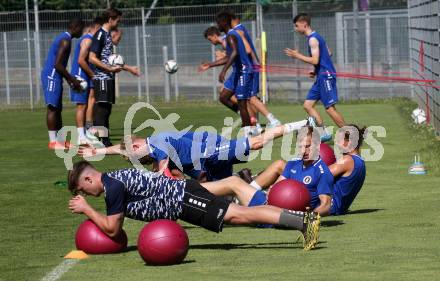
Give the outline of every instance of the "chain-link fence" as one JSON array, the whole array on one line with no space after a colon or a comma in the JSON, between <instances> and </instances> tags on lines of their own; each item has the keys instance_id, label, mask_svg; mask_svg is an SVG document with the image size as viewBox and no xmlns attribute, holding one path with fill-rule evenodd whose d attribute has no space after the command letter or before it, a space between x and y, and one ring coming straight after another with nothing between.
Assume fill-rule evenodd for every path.
<instances>
[{"instance_id":1,"label":"chain-link fence","mask_svg":"<svg viewBox=\"0 0 440 281\"><path fill-rule=\"evenodd\" d=\"M293 31L292 17L300 11L312 14L312 27L325 37L340 75L338 84L340 98L345 99L384 98L410 95L410 87L404 84L390 83L385 81L345 78L344 73L358 73L372 76L399 75L409 75L408 18L407 9L375 10L353 13L352 0L318 1L275 3L262 7L252 3L229 5L198 6L148 9L149 8L123 9L123 38L116 51L124 56L126 63L139 66L143 74L139 79L124 73L118 75L118 92L120 96L133 96L145 100L216 100L218 95L218 75L221 69L212 69L204 73L196 72L199 62L213 60L215 49L203 37L203 31L215 22L215 14L225 7L234 9L259 47L261 30L267 34L268 93L270 98L294 101L303 100L313 82L306 74L311 67L288 58L282 53L285 47L297 47L303 53L307 52L306 39ZM55 36L66 29L69 20L76 15L90 21L103 10L38 11L32 8L28 14L21 12L0 13L0 102L1 106L19 104L40 106L44 105L39 78L39 73L44 63L48 49ZM180 70L170 77L164 71L163 62L166 57L177 60ZM68 88L66 84L65 96L68 100ZM353 22L356 17L357 27Z\"/></svg>"},{"instance_id":2,"label":"chain-link fence","mask_svg":"<svg viewBox=\"0 0 440 281\"><path fill-rule=\"evenodd\" d=\"M418 79L427 80L438 80L440 73L440 52L439 48L440 44L439 20L440 12L440 5L439 1L417 0L408 0L410 46L411 68L414 77ZM426 111L427 122L432 124L436 129L437 133L440 134L440 100L439 89L430 85L421 83L413 86L413 91L420 107Z\"/></svg>"}]
</instances>

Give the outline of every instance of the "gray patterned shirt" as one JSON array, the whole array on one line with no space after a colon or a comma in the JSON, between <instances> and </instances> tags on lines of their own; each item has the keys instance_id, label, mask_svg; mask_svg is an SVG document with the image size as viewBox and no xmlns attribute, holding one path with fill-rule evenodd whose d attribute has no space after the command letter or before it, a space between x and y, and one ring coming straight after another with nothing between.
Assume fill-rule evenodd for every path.
<instances>
[{"instance_id":1,"label":"gray patterned shirt","mask_svg":"<svg viewBox=\"0 0 440 281\"><path fill-rule=\"evenodd\" d=\"M183 199L186 180L174 180L164 176L155 174L151 172L130 168L107 173L103 173L101 178L105 191L105 199L107 210L107 215L112 215L122 213L127 217L138 220L145 221L150 221L158 219L166 219L177 220L183 211Z\"/></svg>"}]
</instances>

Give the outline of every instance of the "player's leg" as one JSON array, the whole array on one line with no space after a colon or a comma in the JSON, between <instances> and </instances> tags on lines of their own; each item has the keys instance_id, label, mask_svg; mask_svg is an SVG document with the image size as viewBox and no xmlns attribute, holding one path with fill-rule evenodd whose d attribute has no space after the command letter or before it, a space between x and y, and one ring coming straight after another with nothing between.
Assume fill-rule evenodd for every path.
<instances>
[{"instance_id":1,"label":"player's leg","mask_svg":"<svg viewBox=\"0 0 440 281\"><path fill-rule=\"evenodd\" d=\"M221 180L210 182L201 183L202 186L215 195L219 196L223 196L232 195L238 198L241 205L248 206L250 202L256 191L256 190L249 185L241 179L235 176L232 176Z\"/></svg>"},{"instance_id":2,"label":"player's leg","mask_svg":"<svg viewBox=\"0 0 440 281\"><path fill-rule=\"evenodd\" d=\"M284 170L286 163L285 161L281 160L277 160L269 165L266 169L261 172L250 184L253 187L258 190L264 189L268 188L275 183Z\"/></svg>"},{"instance_id":3,"label":"player's leg","mask_svg":"<svg viewBox=\"0 0 440 281\"><path fill-rule=\"evenodd\" d=\"M239 109L239 107L235 97L233 97L233 92L228 89L224 87L220 93L219 101L234 112L237 113Z\"/></svg>"},{"instance_id":4,"label":"player's leg","mask_svg":"<svg viewBox=\"0 0 440 281\"><path fill-rule=\"evenodd\" d=\"M240 116L242 121L242 127L246 127L251 126L250 117L248 110L248 100L246 99L241 99L237 98L238 100L238 108L240 112Z\"/></svg>"},{"instance_id":5,"label":"player's leg","mask_svg":"<svg viewBox=\"0 0 440 281\"><path fill-rule=\"evenodd\" d=\"M72 102L76 104L76 109L75 118L78 135L78 138L77 143L80 144L85 144L87 143L85 135L85 119L87 107L88 99L88 90L82 91L76 91L72 89L71 89L70 93L71 99Z\"/></svg>"},{"instance_id":6,"label":"player's leg","mask_svg":"<svg viewBox=\"0 0 440 281\"><path fill-rule=\"evenodd\" d=\"M341 127L345 126L346 123L341 113L339 113L336 109L335 105L333 105L325 109L329 116L330 116L337 126L341 128Z\"/></svg>"},{"instance_id":7,"label":"player's leg","mask_svg":"<svg viewBox=\"0 0 440 281\"><path fill-rule=\"evenodd\" d=\"M94 125L99 127L104 128L105 132L98 128L100 138L103 144L107 147L112 145L109 135L109 121L112 109L112 105L115 101L115 83L114 79L99 81L101 80L94 80L95 98L96 102L93 111L93 115Z\"/></svg>"},{"instance_id":8,"label":"player's leg","mask_svg":"<svg viewBox=\"0 0 440 281\"><path fill-rule=\"evenodd\" d=\"M250 101L253 106L255 107L256 111L262 114L268 119L269 123L268 128L272 128L281 125L281 122L271 113L269 111L264 103L256 96L252 96Z\"/></svg>"},{"instance_id":9,"label":"player's leg","mask_svg":"<svg viewBox=\"0 0 440 281\"><path fill-rule=\"evenodd\" d=\"M89 93L89 98L88 96L86 115L85 126L86 130L87 130L93 126L93 110L95 102L95 98L94 89L92 88L90 88ZM91 85L93 84L88 84Z\"/></svg>"},{"instance_id":10,"label":"player's leg","mask_svg":"<svg viewBox=\"0 0 440 281\"><path fill-rule=\"evenodd\" d=\"M309 116L313 117L316 121L317 126L322 126L323 122L323 120L321 116L317 110L316 110L315 106L317 102L317 100L305 100L304 104L303 105L304 109L307 113Z\"/></svg>"}]
</instances>

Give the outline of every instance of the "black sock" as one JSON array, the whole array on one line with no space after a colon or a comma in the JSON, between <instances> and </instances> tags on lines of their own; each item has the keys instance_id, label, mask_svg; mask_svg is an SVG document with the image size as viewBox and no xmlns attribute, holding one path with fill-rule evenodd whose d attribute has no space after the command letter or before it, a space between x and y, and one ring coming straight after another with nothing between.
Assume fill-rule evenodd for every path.
<instances>
[{"instance_id":1,"label":"black sock","mask_svg":"<svg viewBox=\"0 0 440 281\"><path fill-rule=\"evenodd\" d=\"M281 213L279 221L279 225L282 226L289 228L295 229L301 231L303 230L304 220L304 212L298 211L293 211L285 209Z\"/></svg>"}]
</instances>

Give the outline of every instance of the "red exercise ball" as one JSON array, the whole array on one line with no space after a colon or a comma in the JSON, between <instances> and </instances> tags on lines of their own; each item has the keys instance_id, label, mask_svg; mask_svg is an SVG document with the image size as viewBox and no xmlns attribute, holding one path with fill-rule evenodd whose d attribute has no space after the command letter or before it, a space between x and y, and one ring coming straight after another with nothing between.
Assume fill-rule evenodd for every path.
<instances>
[{"instance_id":1,"label":"red exercise ball","mask_svg":"<svg viewBox=\"0 0 440 281\"><path fill-rule=\"evenodd\" d=\"M279 182L272 186L268 195L268 204L279 207L285 209L300 211L305 211L310 204L311 197L307 188L304 184L298 181L290 179L286 179Z\"/></svg>"},{"instance_id":2,"label":"red exercise ball","mask_svg":"<svg viewBox=\"0 0 440 281\"><path fill-rule=\"evenodd\" d=\"M98 226L89 219L81 223L76 233L75 244L76 242L76 248L85 252L89 254L108 254L120 252L127 247L127 235L123 229L121 233L117 238L112 238L106 235L103 231L98 228Z\"/></svg>"},{"instance_id":3,"label":"red exercise ball","mask_svg":"<svg viewBox=\"0 0 440 281\"><path fill-rule=\"evenodd\" d=\"M181 263L187 255L189 244L189 240L186 231L177 223L171 220L161 219L148 223L141 231L138 238L138 250L140 255L146 263L156 265L168 265Z\"/></svg>"},{"instance_id":4,"label":"red exercise ball","mask_svg":"<svg viewBox=\"0 0 440 281\"><path fill-rule=\"evenodd\" d=\"M336 158L333 150L329 145L325 143L321 143L320 146L320 153L319 153L321 158L328 167L336 162Z\"/></svg>"}]
</instances>

